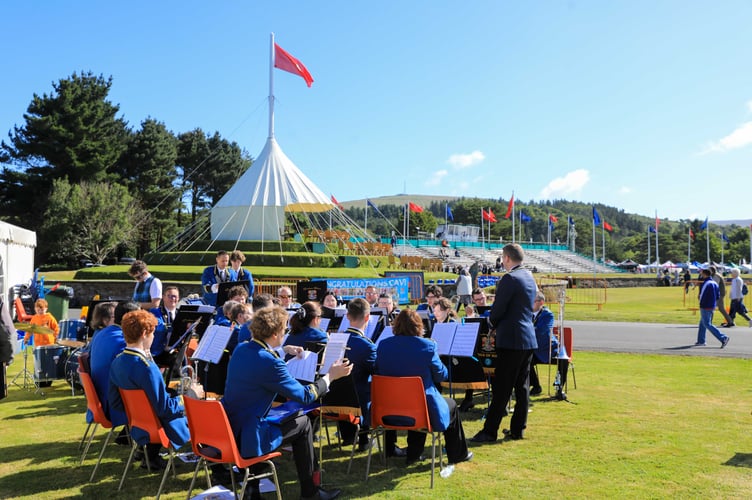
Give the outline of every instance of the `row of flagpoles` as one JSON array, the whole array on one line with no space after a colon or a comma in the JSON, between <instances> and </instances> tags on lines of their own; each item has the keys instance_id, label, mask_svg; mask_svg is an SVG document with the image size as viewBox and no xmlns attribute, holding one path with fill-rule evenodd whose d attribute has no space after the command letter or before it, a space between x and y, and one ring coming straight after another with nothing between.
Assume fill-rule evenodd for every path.
<instances>
[{"instance_id":1,"label":"row of flagpoles","mask_svg":"<svg viewBox=\"0 0 752 500\"><path fill-rule=\"evenodd\" d=\"M596 208L592 207L592 260L597 263L596 238L596 228L601 226L601 261L606 262L605 243L605 233L613 231L613 226L606 221L602 219ZM533 219L520 209L515 217L515 209L514 194L512 194L504 219L511 219L512 225L512 242L522 241L522 224L529 222ZM647 260L650 264L652 248L651 234L654 234L655 248L655 261L660 263L659 250L659 234L660 220L656 211L655 224L648 226L647 235ZM491 208L481 208L481 241L484 243L490 239L490 225L499 221ZM424 211L424 207L409 201L405 206L405 217L403 223L403 234L408 235L410 213L420 213ZM567 216L567 247L575 251L575 222L571 216ZM559 221L558 217L549 213L548 220L547 242L550 250L552 243L552 236L555 226ZM705 220L698 229L707 231L706 244L706 262L710 262L710 236L707 216ZM368 208L372 209L383 217L382 213L371 200L367 198L364 225L367 232L368 224ZM690 226L688 232L687 261L691 262L691 242L695 240L695 235ZM445 228L450 221L454 221L454 215L448 202L445 206ZM724 243L730 243L725 233L720 233L722 241L721 248L721 262L723 263ZM515 238L515 222L519 217L519 237ZM750 262L752 262L752 226L750 226ZM331 201L339 208L343 210L342 206L332 194Z\"/></svg>"}]
</instances>

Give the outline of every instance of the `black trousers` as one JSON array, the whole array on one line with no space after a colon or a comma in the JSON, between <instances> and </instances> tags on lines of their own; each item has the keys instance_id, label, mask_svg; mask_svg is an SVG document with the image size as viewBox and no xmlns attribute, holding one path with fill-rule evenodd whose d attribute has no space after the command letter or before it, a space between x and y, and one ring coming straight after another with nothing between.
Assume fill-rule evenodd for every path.
<instances>
[{"instance_id":1,"label":"black trousers","mask_svg":"<svg viewBox=\"0 0 752 500\"><path fill-rule=\"evenodd\" d=\"M456 463L465 459L467 455L468 451L467 445L458 407L454 399L450 398L445 398L449 406L450 420L449 426L443 433L445 446L449 463ZM407 459L417 459L424 451L427 434L415 431L408 431L407 438Z\"/></svg>"},{"instance_id":2,"label":"black trousers","mask_svg":"<svg viewBox=\"0 0 752 500\"><path fill-rule=\"evenodd\" d=\"M568 359L555 359L560 380L562 389L566 385L568 368L569 363ZM529 376L529 388L541 388L539 377L533 365L545 365L545 363L539 363L533 355Z\"/></svg>"},{"instance_id":3,"label":"black trousers","mask_svg":"<svg viewBox=\"0 0 752 500\"><path fill-rule=\"evenodd\" d=\"M492 380L493 395L483 430L487 434L497 437L501 421L506 414L506 406L514 390L516 400L513 414L510 425L511 434L522 436L526 425L529 406L529 380L530 365L533 354L533 350L498 349L495 374Z\"/></svg>"}]
</instances>

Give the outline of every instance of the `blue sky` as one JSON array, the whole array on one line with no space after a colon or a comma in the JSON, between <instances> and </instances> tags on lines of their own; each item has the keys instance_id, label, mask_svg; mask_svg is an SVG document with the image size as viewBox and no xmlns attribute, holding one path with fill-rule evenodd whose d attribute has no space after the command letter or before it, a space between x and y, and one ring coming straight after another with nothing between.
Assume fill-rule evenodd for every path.
<instances>
[{"instance_id":1,"label":"blue sky","mask_svg":"<svg viewBox=\"0 0 752 500\"><path fill-rule=\"evenodd\" d=\"M156 118L177 134L199 127L237 142L255 157L268 137L269 34L274 31L277 43L305 64L316 80L310 90L300 77L275 70L275 136L286 154L327 194L334 194L340 201L401 193L478 196L526 201L561 198L609 204L640 215L717 220L751 218L748 195L752 154L752 2L620 1L379 1L234 1L218 2L133 0L129 2L72 1L3 2L0 8L0 36L4 49L0 96L0 134L20 124L33 95L52 92L52 83L81 70L114 77L110 99L121 106L121 115L136 129L146 117Z\"/></svg>"}]
</instances>

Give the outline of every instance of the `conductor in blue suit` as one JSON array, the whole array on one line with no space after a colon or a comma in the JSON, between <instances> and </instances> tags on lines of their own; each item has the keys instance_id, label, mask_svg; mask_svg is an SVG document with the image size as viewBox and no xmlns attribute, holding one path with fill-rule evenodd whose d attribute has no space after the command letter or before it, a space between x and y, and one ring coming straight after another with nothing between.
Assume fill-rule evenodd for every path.
<instances>
[{"instance_id":1,"label":"conductor in blue suit","mask_svg":"<svg viewBox=\"0 0 752 500\"><path fill-rule=\"evenodd\" d=\"M412 376L420 376L423 382L431 425L434 430L443 431L448 461L452 464L470 460L474 456L468 449L456 402L452 399L443 399L437 386L448 379L447 369L440 360L435 342L423 337L423 326L421 317L414 310L406 309L399 313L393 324L394 337L382 341L377 350L376 373L380 375L401 377ZM406 460L408 465L419 460L425 446L426 434L408 430Z\"/></svg>"},{"instance_id":2,"label":"conductor in blue suit","mask_svg":"<svg viewBox=\"0 0 752 500\"><path fill-rule=\"evenodd\" d=\"M287 444L292 445L294 460L301 489L301 498L329 499L336 498L341 490L323 490L314 483L315 455L313 445L313 432L309 418L304 414L278 424L267 420L267 415L277 394L305 405L312 403L327 392L330 381L349 375L352 369L348 361L341 360L334 363L328 373L311 384L303 385L291 376L285 363L273 349L282 345L288 318L287 311L277 305L257 311L251 324L252 340L238 345L230 361L223 401L232 429L240 446L241 455L248 458L263 455ZM297 354L303 351L300 346L285 346L285 353ZM253 496L258 496L257 485L251 485Z\"/></svg>"},{"instance_id":3,"label":"conductor in blue suit","mask_svg":"<svg viewBox=\"0 0 752 500\"><path fill-rule=\"evenodd\" d=\"M232 268L228 266L230 258L229 254L224 250L218 251L215 259L216 265L207 267L203 270L201 279L203 292L203 299L209 305L216 306L217 302L217 295L219 283L222 283L237 280L237 276Z\"/></svg>"},{"instance_id":4,"label":"conductor in blue suit","mask_svg":"<svg viewBox=\"0 0 752 500\"><path fill-rule=\"evenodd\" d=\"M514 411L510 424L510 429L503 432L506 439L522 439L527 422L529 403L529 383L528 378L533 352L538 346L533 325L533 306L537 291L537 285L531 272L523 267L524 252L520 244L507 244L503 249L502 262L506 272L498 282L495 297L488 321L491 329L496 331L496 342L497 359L495 373L493 380L493 396L483 428L470 440L476 442L496 442L500 422L506 414L506 406L513 390L516 398Z\"/></svg>"}]
</instances>

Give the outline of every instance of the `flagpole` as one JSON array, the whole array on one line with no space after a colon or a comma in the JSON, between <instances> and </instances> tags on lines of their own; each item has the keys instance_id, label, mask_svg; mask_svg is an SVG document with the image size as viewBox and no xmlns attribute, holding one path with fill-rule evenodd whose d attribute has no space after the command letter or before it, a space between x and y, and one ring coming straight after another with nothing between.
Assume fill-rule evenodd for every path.
<instances>
[{"instance_id":1,"label":"flagpole","mask_svg":"<svg viewBox=\"0 0 752 500\"><path fill-rule=\"evenodd\" d=\"M269 83L269 138L274 138L274 107L273 84L274 64L275 60L274 39L274 34L273 31L270 35L270 60Z\"/></svg>"},{"instance_id":2,"label":"flagpole","mask_svg":"<svg viewBox=\"0 0 752 500\"><path fill-rule=\"evenodd\" d=\"M656 215L655 219L656 223L655 229L656 231L656 236L655 240L656 248L656 258L658 265L660 265L659 250L659 220L657 214L657 209L655 213Z\"/></svg>"},{"instance_id":3,"label":"flagpole","mask_svg":"<svg viewBox=\"0 0 752 500\"><path fill-rule=\"evenodd\" d=\"M602 261L605 265L605 230L605 219L602 223Z\"/></svg>"},{"instance_id":4,"label":"flagpole","mask_svg":"<svg viewBox=\"0 0 752 500\"><path fill-rule=\"evenodd\" d=\"M484 233L485 231L484 216L483 218L484 210L482 206L481 209L481 238L482 246L484 243L485 237Z\"/></svg>"},{"instance_id":5,"label":"flagpole","mask_svg":"<svg viewBox=\"0 0 752 500\"><path fill-rule=\"evenodd\" d=\"M691 232L691 227L690 225L688 232L688 251L687 256L688 254L687 260L688 265L691 261L691 236L692 230Z\"/></svg>"},{"instance_id":6,"label":"flagpole","mask_svg":"<svg viewBox=\"0 0 752 500\"><path fill-rule=\"evenodd\" d=\"M368 221L368 199L366 199L365 211L364 228L366 237L368 237L367 223Z\"/></svg>"},{"instance_id":7,"label":"flagpole","mask_svg":"<svg viewBox=\"0 0 752 500\"><path fill-rule=\"evenodd\" d=\"M445 240L448 234L448 203L449 202L445 203L445 223L444 234L444 238Z\"/></svg>"},{"instance_id":8,"label":"flagpole","mask_svg":"<svg viewBox=\"0 0 752 500\"><path fill-rule=\"evenodd\" d=\"M571 227L570 221L570 217L568 213L567 215L567 240L566 238L567 244L566 242L568 250L570 247L570 225Z\"/></svg>"},{"instance_id":9,"label":"flagpole","mask_svg":"<svg viewBox=\"0 0 752 500\"><path fill-rule=\"evenodd\" d=\"M592 239L593 253L594 271L595 274L596 270L597 260L596 249L596 239L595 226L596 226L594 217L592 217Z\"/></svg>"},{"instance_id":10,"label":"flagpole","mask_svg":"<svg viewBox=\"0 0 752 500\"><path fill-rule=\"evenodd\" d=\"M724 247L725 239L725 235L722 231L721 236L721 265L723 268L724 264Z\"/></svg>"},{"instance_id":11,"label":"flagpole","mask_svg":"<svg viewBox=\"0 0 752 500\"><path fill-rule=\"evenodd\" d=\"M513 190L512 197L512 201L511 199L512 205L512 243L515 243L515 207L514 192ZM752 254L752 248L751 250L751 256Z\"/></svg>"},{"instance_id":12,"label":"flagpole","mask_svg":"<svg viewBox=\"0 0 752 500\"><path fill-rule=\"evenodd\" d=\"M706 217L706 256L708 265L711 265L709 247L709 224L707 216Z\"/></svg>"}]
</instances>

